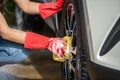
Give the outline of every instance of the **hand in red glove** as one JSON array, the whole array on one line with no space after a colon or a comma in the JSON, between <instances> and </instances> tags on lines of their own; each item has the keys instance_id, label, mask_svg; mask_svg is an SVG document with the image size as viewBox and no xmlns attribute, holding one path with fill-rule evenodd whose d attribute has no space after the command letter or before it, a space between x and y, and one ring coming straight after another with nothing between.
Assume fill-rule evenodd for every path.
<instances>
[{"instance_id":1,"label":"hand in red glove","mask_svg":"<svg viewBox=\"0 0 120 80\"><path fill-rule=\"evenodd\" d=\"M24 46L25 48L34 49L43 49L47 48L48 49L55 54L60 58L64 58L65 57L64 53L65 53L64 45L66 45L66 42L61 38L51 38L37 34L31 32L27 32L26 35L25 41L24 42Z\"/></svg>"},{"instance_id":2,"label":"hand in red glove","mask_svg":"<svg viewBox=\"0 0 120 80\"><path fill-rule=\"evenodd\" d=\"M64 0L57 0L57 2L53 2L45 3L39 5L39 11L41 15L44 19L47 18L60 11L64 2Z\"/></svg>"},{"instance_id":3,"label":"hand in red glove","mask_svg":"<svg viewBox=\"0 0 120 80\"><path fill-rule=\"evenodd\" d=\"M64 46L66 45L66 42L62 39L64 38L52 38L48 40L50 41L50 42L48 46L48 49L58 56L60 58L65 58L65 53L64 55L65 51L65 50Z\"/></svg>"}]
</instances>

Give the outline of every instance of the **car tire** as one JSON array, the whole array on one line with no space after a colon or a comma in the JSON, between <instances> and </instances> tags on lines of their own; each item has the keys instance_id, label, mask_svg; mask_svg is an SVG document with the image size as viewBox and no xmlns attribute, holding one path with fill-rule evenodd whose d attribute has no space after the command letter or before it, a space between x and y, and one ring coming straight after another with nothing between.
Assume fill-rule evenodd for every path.
<instances>
[{"instance_id":1,"label":"car tire","mask_svg":"<svg viewBox=\"0 0 120 80\"><path fill-rule=\"evenodd\" d=\"M62 63L61 67L62 65L62 80L90 80L89 78L87 69L86 56L84 53L84 47L83 40L82 31L80 25L76 24L78 23L80 19L77 18L79 15L76 14L76 10L78 14L79 13L78 9L74 7L75 4L73 3L77 0L71 0L73 1L67 0L65 0L64 5L62 11L62 13L60 21L61 23L59 25L59 29L60 37L63 37L67 35L67 36L71 36L73 40L72 41L72 48L75 49L76 49L76 54L74 54L72 53L73 56L72 59L69 59L67 60L63 63Z\"/></svg>"}]
</instances>

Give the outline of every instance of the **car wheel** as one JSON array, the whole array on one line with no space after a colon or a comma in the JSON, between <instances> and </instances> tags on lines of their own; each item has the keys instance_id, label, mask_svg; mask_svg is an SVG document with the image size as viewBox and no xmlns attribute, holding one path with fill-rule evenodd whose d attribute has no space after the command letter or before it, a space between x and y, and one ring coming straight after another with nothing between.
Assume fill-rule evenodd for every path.
<instances>
[{"instance_id":1,"label":"car wheel","mask_svg":"<svg viewBox=\"0 0 120 80\"><path fill-rule=\"evenodd\" d=\"M71 36L72 38L72 48L73 50L72 57L71 59L67 59L63 64L62 62L62 80L89 80L87 69L86 60L86 55L84 53L84 48L83 44L82 31L78 25L75 24L79 21L75 21L79 19L76 19L77 15L78 16L75 11L76 10L78 10L74 8L74 6L73 2L69 0L65 0L65 1L62 12L61 17L61 23L59 25L59 32L61 37L67 36ZM75 1L77 0L72 0Z\"/></svg>"}]
</instances>

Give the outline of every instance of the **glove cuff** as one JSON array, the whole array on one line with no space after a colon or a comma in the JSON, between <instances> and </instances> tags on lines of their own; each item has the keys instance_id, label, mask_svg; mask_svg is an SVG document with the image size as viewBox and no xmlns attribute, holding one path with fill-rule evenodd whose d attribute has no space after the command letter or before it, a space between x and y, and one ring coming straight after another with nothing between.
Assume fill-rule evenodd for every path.
<instances>
[{"instance_id":1,"label":"glove cuff","mask_svg":"<svg viewBox=\"0 0 120 80\"><path fill-rule=\"evenodd\" d=\"M34 49L43 49L47 48L47 47L49 44L49 39L51 38L41 35L31 32L26 32L26 38L25 36L24 46L25 48Z\"/></svg>"},{"instance_id":2,"label":"glove cuff","mask_svg":"<svg viewBox=\"0 0 120 80\"><path fill-rule=\"evenodd\" d=\"M39 12L43 19L45 19L60 11L61 10L59 6L58 7L56 2L50 2L48 3L40 4L39 7Z\"/></svg>"}]
</instances>

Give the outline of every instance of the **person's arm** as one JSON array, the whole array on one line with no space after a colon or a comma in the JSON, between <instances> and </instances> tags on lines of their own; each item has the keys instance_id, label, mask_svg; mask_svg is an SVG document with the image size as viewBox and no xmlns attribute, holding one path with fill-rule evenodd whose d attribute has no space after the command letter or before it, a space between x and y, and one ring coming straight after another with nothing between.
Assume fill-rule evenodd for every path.
<instances>
[{"instance_id":1,"label":"person's arm","mask_svg":"<svg viewBox=\"0 0 120 80\"><path fill-rule=\"evenodd\" d=\"M0 14L0 33L1 37L7 40L8 40L19 43L24 44L24 40L25 38L26 32L25 32L18 30L10 28L9 27L7 24L6 20L5 19L1 13Z\"/></svg>"},{"instance_id":2,"label":"person's arm","mask_svg":"<svg viewBox=\"0 0 120 80\"><path fill-rule=\"evenodd\" d=\"M25 13L34 14L39 14L39 8L38 10L40 3L29 1L31 0L14 0L17 4Z\"/></svg>"},{"instance_id":3,"label":"person's arm","mask_svg":"<svg viewBox=\"0 0 120 80\"><path fill-rule=\"evenodd\" d=\"M56 2L52 2L44 3L33 2L29 0L14 0L18 5L25 13L32 14L38 14L38 13L45 19L60 11L63 5L64 1L65 0L57 0Z\"/></svg>"},{"instance_id":4,"label":"person's arm","mask_svg":"<svg viewBox=\"0 0 120 80\"><path fill-rule=\"evenodd\" d=\"M63 39L61 38L52 38L38 34L31 32L26 32L10 28L8 27L10 26L8 26L6 21L0 11L0 36L4 39L18 43L24 44L25 49L26 48L33 49L43 49L47 48L48 49L59 57L62 58L64 58L65 54L64 56L65 49L64 48L65 43Z\"/></svg>"}]
</instances>

